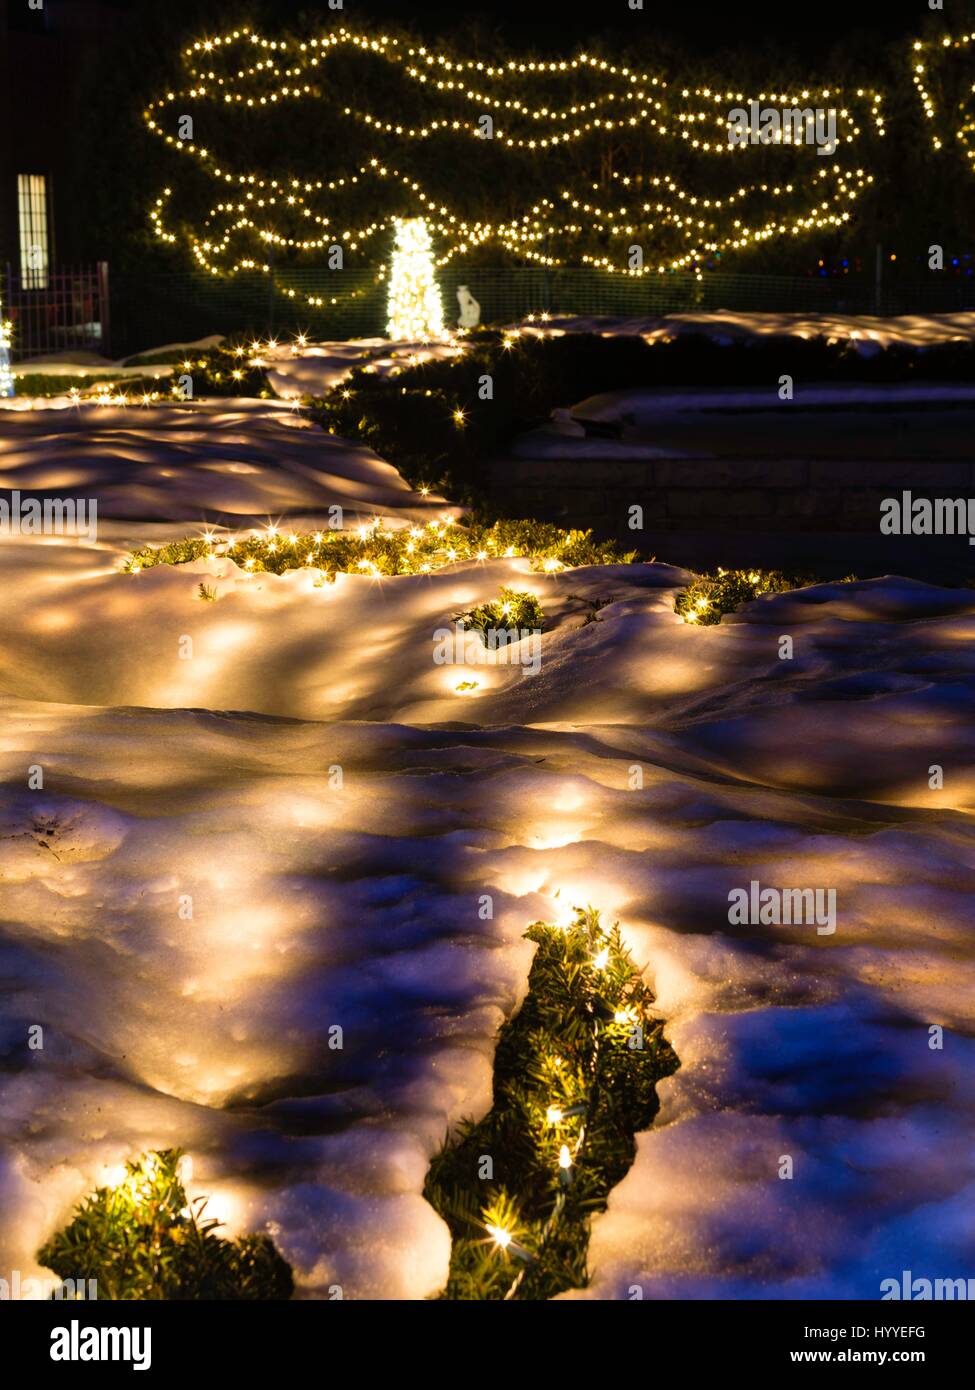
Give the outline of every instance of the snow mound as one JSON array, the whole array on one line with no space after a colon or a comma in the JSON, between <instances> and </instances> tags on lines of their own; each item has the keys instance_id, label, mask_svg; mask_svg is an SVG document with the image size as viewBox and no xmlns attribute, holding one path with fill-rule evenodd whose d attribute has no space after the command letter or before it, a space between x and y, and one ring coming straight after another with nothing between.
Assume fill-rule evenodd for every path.
<instances>
[{"instance_id":1,"label":"snow mound","mask_svg":"<svg viewBox=\"0 0 975 1390\"><path fill-rule=\"evenodd\" d=\"M897 344L921 347L947 342L970 341L975 337L975 309L960 312L906 315L887 317L833 313L730 311L691 312L628 317L599 315L577 316L547 315L544 320L524 321L514 326L524 333L549 336L571 333L594 333L603 336L642 336L648 341L703 334L720 343L746 342L761 337L777 337L811 339L821 337L841 343L850 342L867 357L882 348Z\"/></svg>"},{"instance_id":2,"label":"snow mound","mask_svg":"<svg viewBox=\"0 0 975 1390\"><path fill-rule=\"evenodd\" d=\"M172 534L198 529L203 522L231 527L251 527L284 516L300 519L303 525L328 524L328 509L337 504L354 519L367 519L380 510L403 521L423 519L445 506L442 497L422 498L411 490L395 469L364 446L331 436L282 402L232 398L183 406L76 406L63 410L52 406L10 413L3 420L4 449L0 455L0 487L31 496L83 497L96 499L99 520L183 523Z\"/></svg>"},{"instance_id":3,"label":"snow mound","mask_svg":"<svg viewBox=\"0 0 975 1390\"><path fill-rule=\"evenodd\" d=\"M261 359L266 363L269 382L280 397L290 399L304 395L322 396L345 380L356 367L385 378L413 364L427 360L456 357L463 352L463 345L452 339L445 341L407 341L372 338L337 342L315 342L299 347L293 344L279 344L273 347L262 346Z\"/></svg>"}]
</instances>

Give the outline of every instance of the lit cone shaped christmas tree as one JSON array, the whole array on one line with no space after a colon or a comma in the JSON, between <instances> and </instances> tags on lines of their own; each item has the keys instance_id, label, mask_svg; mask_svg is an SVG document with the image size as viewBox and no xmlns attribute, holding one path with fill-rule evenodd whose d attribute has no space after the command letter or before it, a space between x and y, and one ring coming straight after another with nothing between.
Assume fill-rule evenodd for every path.
<instances>
[{"instance_id":1,"label":"lit cone shaped christmas tree","mask_svg":"<svg viewBox=\"0 0 975 1390\"><path fill-rule=\"evenodd\" d=\"M423 217L395 220L396 234L389 285L387 331L391 339L411 341L441 337L444 332L443 312L439 288L436 282L430 234Z\"/></svg>"}]
</instances>

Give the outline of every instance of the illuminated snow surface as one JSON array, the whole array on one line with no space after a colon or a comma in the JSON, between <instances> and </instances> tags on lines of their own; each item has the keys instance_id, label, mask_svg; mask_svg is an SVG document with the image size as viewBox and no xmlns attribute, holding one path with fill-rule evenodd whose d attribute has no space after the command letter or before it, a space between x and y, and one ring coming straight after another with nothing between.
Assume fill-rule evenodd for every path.
<instances>
[{"instance_id":1,"label":"illuminated snow surface","mask_svg":"<svg viewBox=\"0 0 975 1390\"><path fill-rule=\"evenodd\" d=\"M948 342L969 342L975 335L975 311L889 316L884 317L826 312L771 312L715 310L640 316L573 316L551 315L518 325L522 331L555 335L566 333L597 333L603 336L641 336L649 341L702 334L721 342L747 341L765 337L823 338L838 343L853 342L866 356L894 344L922 347Z\"/></svg>"},{"instance_id":2,"label":"illuminated snow surface","mask_svg":"<svg viewBox=\"0 0 975 1390\"><path fill-rule=\"evenodd\" d=\"M423 520L432 509L368 450L323 436L279 404L233 401L187 411L33 410L2 421L0 488L100 499L99 542L0 537L2 740L0 973L4 982L0 1079L0 1273L39 1274L33 1254L112 1168L150 1147L182 1144L194 1158L193 1184L233 1233L270 1228L307 1296L423 1298L445 1283L448 1230L420 1195L429 1161L450 1123L489 1108L495 1031L524 995L532 949L521 933L560 896L617 917L652 983L683 1068L660 1086L662 1113L591 1235L592 1298L681 1296L878 1296L881 1278L967 1276L975 1255L973 971L975 593L887 578L763 599L717 628L686 627L671 610L683 573L661 564L535 575L521 559L457 565L436 575L377 580L353 575L316 589L309 571L249 577L226 560L121 575L125 542L182 536L204 522L243 526L270 518L302 527L337 501L353 515ZM434 666L432 632L504 582L536 591L550 620L539 673ZM838 929L728 926L727 893L750 883L837 889ZM796 661L778 660L780 634L795 637ZM26 789L32 764L44 767L44 790ZM44 1025L43 1052L25 1045L34 1023ZM481 894L494 895L494 920L478 918ZM944 766L944 790L928 790L931 765ZM943 1051L928 1047L933 1024L945 1027ZM792 1155L795 1178L779 1179L781 1156Z\"/></svg>"}]
</instances>

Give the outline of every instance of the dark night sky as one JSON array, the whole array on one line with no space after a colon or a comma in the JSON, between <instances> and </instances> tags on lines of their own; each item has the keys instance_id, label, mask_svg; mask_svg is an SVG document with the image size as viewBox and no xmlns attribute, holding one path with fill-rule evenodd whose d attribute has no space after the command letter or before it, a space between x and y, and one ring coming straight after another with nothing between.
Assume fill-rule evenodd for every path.
<instances>
[{"instance_id":1,"label":"dark night sky","mask_svg":"<svg viewBox=\"0 0 975 1390\"><path fill-rule=\"evenodd\" d=\"M828 49L856 30L869 30L882 41L915 34L930 16L926 0L815 0L811 3L760 3L756 0L741 0L737 3L677 3L673 0L645 0L643 13L629 10L626 0L574 1L546 0L505 0L492 4L477 0L411 0L346 0L345 12L351 20L356 16L395 19L433 34L460 29L466 16L478 16L487 26L499 29L510 43L554 47L576 43L596 33L626 41L642 31L670 37L703 54L765 40L795 44L796 52L811 53ZM275 11L319 9L315 3L274 0ZM958 23L959 10L969 7L956 0L946 0L953 17L943 18L947 29Z\"/></svg>"},{"instance_id":2,"label":"dark night sky","mask_svg":"<svg viewBox=\"0 0 975 1390\"><path fill-rule=\"evenodd\" d=\"M557 0L503 0L496 4L436 2L398 3L394 0L346 0L345 14L400 19L405 25L446 32L461 26L463 16L479 16L490 26L499 28L510 40L549 46L595 34L616 35L625 40L641 30L670 36L705 54L751 41L795 42L796 51L814 52L817 47L828 48L855 30L870 30L883 40L914 35L930 16L926 0L817 0L813 3L759 3L755 0L741 0L737 3L676 3L672 0L645 0L643 13L630 11L625 0L603 0L597 3L561 3ZM300 11L319 8L313 4L275 0L275 9ZM961 5L946 0L951 13L944 18L946 29L956 26Z\"/></svg>"},{"instance_id":3,"label":"dark night sky","mask_svg":"<svg viewBox=\"0 0 975 1390\"><path fill-rule=\"evenodd\" d=\"M509 51L531 49L540 56L570 54L597 37L617 51L640 39L641 56L649 56L656 37L688 57L715 58L739 53L791 55L812 74L826 74L830 55L842 52L869 72L883 49L927 32L964 32L975 27L975 0L945 0L945 11L932 14L927 0L799 0L765 4L758 0L678 0L644 0L643 12L631 11L626 0L445 0L345 0L343 12L329 11L326 0L250 0L261 12L268 32L302 16L322 14L327 25L343 22L397 23L430 41L443 40L455 48L462 46L464 25L474 22L498 37ZM224 0L208 0L202 12L218 32L222 17L235 9Z\"/></svg>"},{"instance_id":4,"label":"dark night sky","mask_svg":"<svg viewBox=\"0 0 975 1390\"><path fill-rule=\"evenodd\" d=\"M932 16L926 0L814 0L810 3L762 3L758 0L694 3L671 0L644 0L643 12L630 11L626 0L493 0L346 0L342 12L330 11L326 0L179 0L165 9L149 0L107 0L114 8L145 14L147 24L157 27L161 10L179 25L180 20L217 32L254 15L269 32L318 13L326 24L395 21L430 38L457 38L467 22L477 20L486 29L496 31L513 50L521 46L554 52L569 49L597 35L626 44L636 35L658 35L704 57L745 46L788 45L798 56L814 60L856 36L859 47L869 35L877 44L916 35L930 21L949 30L975 26L975 0L945 0L945 11ZM27 15L26 0L8 0L8 16L13 25L42 23L37 13ZM85 4L85 0L48 0L55 7Z\"/></svg>"}]
</instances>

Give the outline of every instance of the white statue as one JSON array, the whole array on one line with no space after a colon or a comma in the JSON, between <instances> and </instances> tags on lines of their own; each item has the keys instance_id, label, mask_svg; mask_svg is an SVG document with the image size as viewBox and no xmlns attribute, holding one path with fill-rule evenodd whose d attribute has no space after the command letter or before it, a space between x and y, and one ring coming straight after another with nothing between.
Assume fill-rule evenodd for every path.
<instances>
[{"instance_id":1,"label":"white statue","mask_svg":"<svg viewBox=\"0 0 975 1390\"><path fill-rule=\"evenodd\" d=\"M465 329L472 328L478 325L480 317L480 305L473 297L466 285L461 285L456 292L460 307L460 315L458 321L458 326Z\"/></svg>"}]
</instances>

